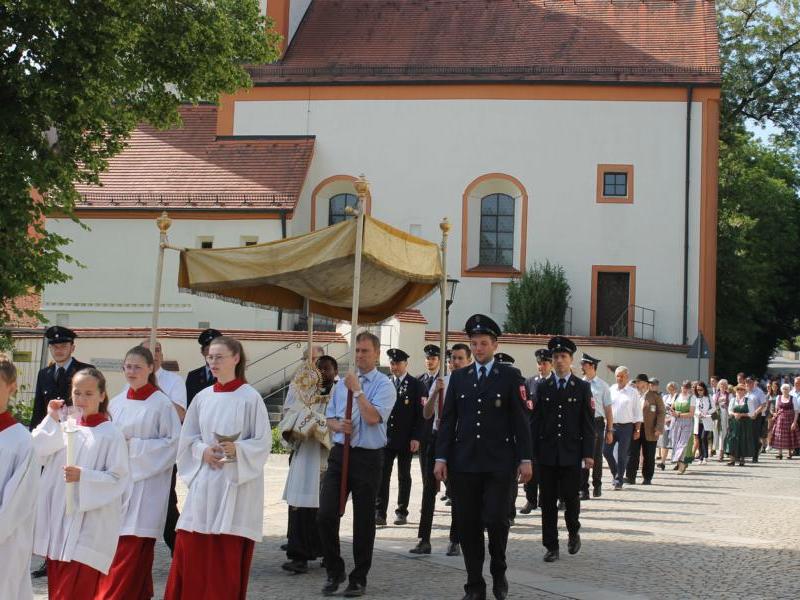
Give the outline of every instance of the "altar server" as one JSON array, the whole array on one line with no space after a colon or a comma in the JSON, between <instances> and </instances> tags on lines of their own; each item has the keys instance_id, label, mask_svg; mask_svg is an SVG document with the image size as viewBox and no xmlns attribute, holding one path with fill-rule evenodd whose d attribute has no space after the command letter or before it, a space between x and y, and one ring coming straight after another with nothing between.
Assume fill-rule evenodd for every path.
<instances>
[{"instance_id":1,"label":"altar server","mask_svg":"<svg viewBox=\"0 0 800 600\"><path fill-rule=\"evenodd\" d=\"M17 392L16 367L7 357L0 355L0 558L0 598L33 599L33 594L29 570L32 545L35 502L39 480L39 468L32 449L31 436L26 427L16 422L9 409L9 399Z\"/></svg>"},{"instance_id":2,"label":"altar server","mask_svg":"<svg viewBox=\"0 0 800 600\"><path fill-rule=\"evenodd\" d=\"M165 600L215 599L242 600L246 598L250 566L255 542L262 541L264 493L264 467L271 449L271 431L267 412L260 394L244 380L246 358L240 341L222 335L212 341L206 358L217 383L197 394L188 410L181 435L177 462L179 475L189 489L178 525L175 552L165 592Z\"/></svg>"},{"instance_id":3,"label":"altar server","mask_svg":"<svg viewBox=\"0 0 800 600\"><path fill-rule=\"evenodd\" d=\"M99 589L102 576L109 571L117 547L122 515L122 498L130 484L128 452L123 434L110 422L107 414L108 398L105 379L100 371L91 368L78 371L72 379L71 397L73 405L83 411L74 433L66 433L59 422L59 413L66 401L58 399L49 401L46 417L32 433L35 452L44 464L36 510L34 553L47 558L48 592L50 600L92 600L102 598ZM67 465L68 445L73 447L74 464Z\"/></svg>"},{"instance_id":4,"label":"altar server","mask_svg":"<svg viewBox=\"0 0 800 600\"><path fill-rule=\"evenodd\" d=\"M153 597L152 569L155 540L162 535L165 525L172 470L175 461L181 424L178 415L169 397L157 387L154 358L148 349L138 346L128 351L123 364L123 370L129 386L126 391L116 396L111 402L109 411L114 422L126 439L129 451L132 486L125 500L119 543L110 571L101 581L100 588L103 600L141 600Z\"/></svg>"}]
</instances>

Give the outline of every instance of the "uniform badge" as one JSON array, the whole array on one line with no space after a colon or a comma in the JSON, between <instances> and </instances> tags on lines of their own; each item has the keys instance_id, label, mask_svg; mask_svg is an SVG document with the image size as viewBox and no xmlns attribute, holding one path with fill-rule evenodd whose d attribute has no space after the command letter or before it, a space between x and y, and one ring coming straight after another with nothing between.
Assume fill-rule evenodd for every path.
<instances>
[{"instance_id":1,"label":"uniform badge","mask_svg":"<svg viewBox=\"0 0 800 600\"><path fill-rule=\"evenodd\" d=\"M495 406L500 409L502 402L501 398L497 398L495 401Z\"/></svg>"}]
</instances>

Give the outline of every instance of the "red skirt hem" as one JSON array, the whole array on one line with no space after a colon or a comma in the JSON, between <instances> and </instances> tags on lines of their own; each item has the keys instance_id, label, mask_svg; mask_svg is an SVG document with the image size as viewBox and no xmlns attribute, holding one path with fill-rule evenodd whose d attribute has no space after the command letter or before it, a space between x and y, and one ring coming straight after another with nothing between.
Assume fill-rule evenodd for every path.
<instances>
[{"instance_id":1,"label":"red skirt hem","mask_svg":"<svg viewBox=\"0 0 800 600\"><path fill-rule=\"evenodd\" d=\"M102 575L100 571L82 563L74 561L59 561L47 558L47 567L48 599L53 600L95 600L97 593L100 579Z\"/></svg>"},{"instance_id":2,"label":"red skirt hem","mask_svg":"<svg viewBox=\"0 0 800 600\"><path fill-rule=\"evenodd\" d=\"M108 574L101 578L98 593L98 600L148 600L154 596L152 573L155 539L132 536L120 536L116 552Z\"/></svg>"}]
</instances>

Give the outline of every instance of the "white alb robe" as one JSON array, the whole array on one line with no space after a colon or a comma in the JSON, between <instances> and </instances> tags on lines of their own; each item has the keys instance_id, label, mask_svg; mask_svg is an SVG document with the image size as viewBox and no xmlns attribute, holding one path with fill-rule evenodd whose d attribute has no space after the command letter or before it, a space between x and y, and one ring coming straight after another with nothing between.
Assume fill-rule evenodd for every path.
<instances>
[{"instance_id":1,"label":"white alb robe","mask_svg":"<svg viewBox=\"0 0 800 600\"><path fill-rule=\"evenodd\" d=\"M66 486L63 468L66 463L66 435L58 422L48 415L33 432L33 447L44 466L36 510L36 523L34 533L34 554L63 562L77 561L106 574L109 569L116 551L122 517L122 499L130 485L128 455L124 437L112 422L106 421L93 427L79 426L73 438L75 446L75 466L81 467L80 482L71 485L75 510L71 515L66 514Z\"/></svg>"},{"instance_id":2,"label":"white alb robe","mask_svg":"<svg viewBox=\"0 0 800 600\"><path fill-rule=\"evenodd\" d=\"M321 472L326 465L329 452L318 440L313 438L304 440L295 447L288 473L283 495L283 499L292 507L319 508L320 480ZM312 404L309 408L320 415L324 420L325 408L327 401L327 396L325 402ZM302 405L298 398L292 401Z\"/></svg>"},{"instance_id":3,"label":"white alb robe","mask_svg":"<svg viewBox=\"0 0 800 600\"><path fill-rule=\"evenodd\" d=\"M272 437L267 412L260 394L251 385L245 384L231 392L215 392L213 386L199 392L190 405L185 418L177 458L178 474L188 487L187 497L176 529L207 534L225 534L241 536L261 543L263 535L264 467L271 450ZM217 444L216 435L231 435L241 432L236 443L236 461L215 470L202 460L204 449Z\"/></svg>"},{"instance_id":4,"label":"white alb robe","mask_svg":"<svg viewBox=\"0 0 800 600\"><path fill-rule=\"evenodd\" d=\"M29 573L33 539L33 531L40 466L34 454L30 434L24 426L17 423L0 432L0 558L0 598L11 598L23 600L33 599L33 592Z\"/></svg>"},{"instance_id":5,"label":"white alb robe","mask_svg":"<svg viewBox=\"0 0 800 600\"><path fill-rule=\"evenodd\" d=\"M125 391L111 400L109 409L113 422L122 432L128 444L132 484L123 504L124 515L120 535L128 535L158 539L162 536L166 520L171 483L172 468L175 462L181 426L179 418L169 398L162 391L155 391L145 400L128 399Z\"/></svg>"}]
</instances>

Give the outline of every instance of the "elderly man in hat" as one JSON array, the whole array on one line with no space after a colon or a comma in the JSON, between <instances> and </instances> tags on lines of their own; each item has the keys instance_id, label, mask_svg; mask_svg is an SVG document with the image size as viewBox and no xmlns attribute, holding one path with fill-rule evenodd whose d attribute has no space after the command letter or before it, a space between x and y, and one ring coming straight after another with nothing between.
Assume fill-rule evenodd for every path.
<instances>
[{"instance_id":1,"label":"elderly man in hat","mask_svg":"<svg viewBox=\"0 0 800 600\"><path fill-rule=\"evenodd\" d=\"M76 333L70 329L62 326L52 326L46 330L45 336L52 361L48 367L41 369L38 373L30 427L31 431L43 420L47 413L47 404L54 399L64 399L67 405L71 405L71 383L73 375L82 369L94 367L93 365L81 362L73 357L75 346Z\"/></svg>"},{"instance_id":2,"label":"elderly man in hat","mask_svg":"<svg viewBox=\"0 0 800 600\"><path fill-rule=\"evenodd\" d=\"M632 440L626 472L626 483L635 485L641 457L642 467L643 485L650 485L655 471L655 456L657 442L665 427L666 408L660 393L652 389L653 381L657 381L644 374L638 374L633 382L639 392L642 403L643 420L641 434L638 439Z\"/></svg>"},{"instance_id":3,"label":"elderly man in hat","mask_svg":"<svg viewBox=\"0 0 800 600\"><path fill-rule=\"evenodd\" d=\"M613 420L612 401L608 384L597 375L597 366L602 361L584 352L581 359L581 368L584 376L583 380L589 383L592 391L594 410L595 439L593 457L593 466L591 470L593 493L593 497L600 497L602 484L602 451L604 440L612 441ZM580 499L589 500L589 476L590 470L585 467L582 474L581 490Z\"/></svg>"},{"instance_id":4,"label":"elderly man in hat","mask_svg":"<svg viewBox=\"0 0 800 600\"><path fill-rule=\"evenodd\" d=\"M576 348L571 339L561 336L555 336L547 343L553 358L554 376L540 382L537 387L532 419L533 452L541 488L542 528L543 544L547 550L544 558L545 562L553 562L559 559L559 546L557 524L558 517L557 500L559 496L565 502L565 519L568 530L568 550L571 555L577 553L581 547L579 514L580 510L579 490L582 466L592 469L595 431L593 419L592 394L590 385L573 375L571 371L572 358Z\"/></svg>"},{"instance_id":5,"label":"elderly man in hat","mask_svg":"<svg viewBox=\"0 0 800 600\"><path fill-rule=\"evenodd\" d=\"M501 328L486 315L474 315L466 322L465 329L475 361L471 366L452 372L449 382L436 445L435 477L440 481L450 478L450 490L457 508L456 521L467 574L464 600L482 600L486 598L486 583L483 577L483 566L485 555L484 530L488 530L491 573L495 598L504 599L508 593L506 550L509 527L509 491L514 477L524 483L531 478L531 449L524 381L519 371L512 366L497 362L494 357Z\"/></svg>"},{"instance_id":6,"label":"elderly man in hat","mask_svg":"<svg viewBox=\"0 0 800 600\"><path fill-rule=\"evenodd\" d=\"M198 392L216 383L216 379L212 374L207 364L193 370L188 373L185 381L187 404L187 409ZM218 337L222 336L221 332L212 328L208 328L200 333L197 340L200 346L200 351L205 363L211 341Z\"/></svg>"},{"instance_id":7,"label":"elderly man in hat","mask_svg":"<svg viewBox=\"0 0 800 600\"><path fill-rule=\"evenodd\" d=\"M424 421L422 414L423 400L428 395L422 382L406 373L409 355L401 349L392 348L387 351L390 362L391 377L397 394L395 403L387 423L387 444L383 451L383 466L382 479L376 500L376 525L383 527L386 523L391 476L395 459L398 464L398 478L399 486L394 525L403 525L407 523L408 509L411 487L411 465L413 454L419 450L419 441L423 431Z\"/></svg>"}]
</instances>

